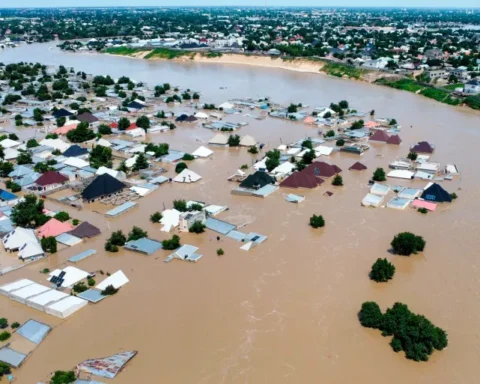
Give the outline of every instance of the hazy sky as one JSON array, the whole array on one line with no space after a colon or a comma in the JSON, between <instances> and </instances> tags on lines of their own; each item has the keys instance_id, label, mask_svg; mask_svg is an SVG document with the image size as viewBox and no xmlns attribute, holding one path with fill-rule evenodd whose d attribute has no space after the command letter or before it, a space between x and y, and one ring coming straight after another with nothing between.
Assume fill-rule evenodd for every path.
<instances>
[{"instance_id":1,"label":"hazy sky","mask_svg":"<svg viewBox=\"0 0 480 384\"><path fill-rule=\"evenodd\" d=\"M62 7L85 6L153 6L209 6L224 5L228 6L237 5L264 6L266 0L0 0L0 8L5 7ZM404 0L400 1L396 0L267 0L267 4L273 6L354 6L408 7L480 7L480 0Z\"/></svg>"}]
</instances>

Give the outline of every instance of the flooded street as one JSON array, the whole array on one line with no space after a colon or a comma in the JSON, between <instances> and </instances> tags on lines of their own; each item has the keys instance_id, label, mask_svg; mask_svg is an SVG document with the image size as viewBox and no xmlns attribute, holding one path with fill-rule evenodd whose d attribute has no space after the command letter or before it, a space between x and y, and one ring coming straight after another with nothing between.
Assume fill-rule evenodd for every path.
<instances>
[{"instance_id":1,"label":"flooded street","mask_svg":"<svg viewBox=\"0 0 480 384\"><path fill-rule=\"evenodd\" d=\"M264 68L198 63L153 62L110 56L65 53L42 43L0 51L0 62L36 61L43 64L73 66L78 71L119 77L124 75L153 85L166 82L201 92L201 101L215 104L237 97L269 97L276 102L321 106L345 99L358 111L376 110L377 117L394 117L402 127L400 146L371 143L372 148L361 157L340 152L318 159L341 167L344 187L333 187L329 180L315 190L279 190L265 199L230 194L236 184L226 180L243 164L249 164L263 155L250 155L246 148L216 149L212 159L193 161L188 167L204 178L193 185L167 184L139 201L138 207L112 220L91 211L105 206L87 204L82 211L68 210L71 216L98 226L103 235L0 277L0 285L24 277L46 284L43 268L55 269L70 257L88 249L97 249L97 254L75 265L83 270L113 272L122 269L130 281L117 295L83 309L64 321L0 296L0 312L8 320L22 322L32 317L55 328L15 375L18 383L30 384L47 378L56 369L68 370L87 358L101 357L128 350L138 350L138 354L114 380L101 379L107 383L257 384L262 383L384 383L388 377L388 383L477 383L477 364L480 357L480 268L480 180L477 166L480 143L480 113L447 106L416 95L374 85L318 75ZM267 235L268 240L250 252L240 250L240 243L210 231L200 235L180 233L181 243L198 246L203 257L198 263L163 262L169 252L160 251L148 256L123 250L110 255L103 251L106 238L117 228L127 233L134 224L148 231L149 237L161 240L171 237L148 219L151 213L172 207L172 200L182 198L230 207L216 218L247 226L243 229ZM404 211L363 208L359 202L369 191L368 181L376 167L388 168L389 161L407 155L409 147L422 139L437 145L431 161L456 164L462 176L440 184L460 197L450 205L439 205L436 212L424 216L409 208ZM363 328L356 317L363 301L377 301L383 310L399 301L408 305L413 312L423 314L449 334L449 348L434 353L426 364L406 360L403 353L396 354L378 331ZM241 116L226 116L225 120L250 122L236 133L242 136L248 134L272 148L307 136L318 137L317 129L303 124L268 118L261 121ZM170 143L170 148L193 151L215 134L199 124L149 136L150 141ZM425 253L407 258L388 254L393 235L408 230L424 237L427 242ZM398 268L394 279L387 284L376 284L367 277L374 260L386 257ZM324 215L326 228L314 231L307 225L311 214ZM427 182L388 179L389 184L423 188ZM306 195L306 200L298 205L285 202L286 193ZM357 160L368 166L368 171L356 172L347 170ZM47 202L46 207L57 211L66 207ZM225 256L217 257L217 248L224 248ZM167 166L169 177L174 175L173 168ZM335 192L330 198L324 195L325 191Z\"/></svg>"}]
</instances>

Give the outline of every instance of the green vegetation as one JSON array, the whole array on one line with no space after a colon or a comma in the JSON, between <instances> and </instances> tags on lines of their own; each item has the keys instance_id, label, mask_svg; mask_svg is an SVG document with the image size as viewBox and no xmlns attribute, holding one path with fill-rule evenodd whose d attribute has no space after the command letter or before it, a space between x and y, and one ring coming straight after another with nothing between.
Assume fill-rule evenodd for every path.
<instances>
[{"instance_id":1,"label":"green vegetation","mask_svg":"<svg viewBox=\"0 0 480 384\"><path fill-rule=\"evenodd\" d=\"M454 200L458 198L457 194L455 193L450 193L450 197Z\"/></svg>"},{"instance_id":2,"label":"green vegetation","mask_svg":"<svg viewBox=\"0 0 480 384\"><path fill-rule=\"evenodd\" d=\"M379 282L386 282L391 279L392 279L395 273L395 266L391 263L385 258L384 259L378 258L376 262L372 265L372 269L370 273L370 279Z\"/></svg>"},{"instance_id":3,"label":"green vegetation","mask_svg":"<svg viewBox=\"0 0 480 384\"><path fill-rule=\"evenodd\" d=\"M258 152L259 152L257 147L255 146L253 146L249 148L248 151L249 153L254 154L258 154Z\"/></svg>"},{"instance_id":4,"label":"green vegetation","mask_svg":"<svg viewBox=\"0 0 480 384\"><path fill-rule=\"evenodd\" d=\"M415 235L409 232L404 232L395 236L391 243L394 253L405 256L409 256L412 254L416 254L423 251L425 247L426 243L423 237Z\"/></svg>"},{"instance_id":5,"label":"green vegetation","mask_svg":"<svg viewBox=\"0 0 480 384\"><path fill-rule=\"evenodd\" d=\"M113 285L108 285L101 293L102 295L107 296L113 295L117 293L119 289L114 287Z\"/></svg>"},{"instance_id":6,"label":"green vegetation","mask_svg":"<svg viewBox=\"0 0 480 384\"><path fill-rule=\"evenodd\" d=\"M343 180L342 176L341 176L337 174L333 179L332 181L332 185L335 186L343 186Z\"/></svg>"},{"instance_id":7,"label":"green vegetation","mask_svg":"<svg viewBox=\"0 0 480 384\"><path fill-rule=\"evenodd\" d=\"M0 333L0 342L3 342L7 340L11 337L11 334L7 331L2 331L4 332Z\"/></svg>"},{"instance_id":8,"label":"green vegetation","mask_svg":"<svg viewBox=\"0 0 480 384\"><path fill-rule=\"evenodd\" d=\"M321 228L325 226L325 221L322 215L315 215L315 214L310 218L309 225L312 227L316 229L317 228Z\"/></svg>"},{"instance_id":9,"label":"green vegetation","mask_svg":"<svg viewBox=\"0 0 480 384\"><path fill-rule=\"evenodd\" d=\"M219 58L223 56L224 55L220 52L209 51L207 52L202 52L201 55L202 57L211 58Z\"/></svg>"},{"instance_id":10,"label":"green vegetation","mask_svg":"<svg viewBox=\"0 0 480 384\"><path fill-rule=\"evenodd\" d=\"M73 286L72 288L75 293L81 293L89 289L84 282L79 282L74 285Z\"/></svg>"},{"instance_id":11,"label":"green vegetation","mask_svg":"<svg viewBox=\"0 0 480 384\"><path fill-rule=\"evenodd\" d=\"M229 135L228 142L229 147L235 147L239 146L241 140L239 135Z\"/></svg>"},{"instance_id":12,"label":"green vegetation","mask_svg":"<svg viewBox=\"0 0 480 384\"><path fill-rule=\"evenodd\" d=\"M0 378L4 375L6 375L11 374L11 369L9 365L3 362L0 362Z\"/></svg>"},{"instance_id":13,"label":"green vegetation","mask_svg":"<svg viewBox=\"0 0 480 384\"><path fill-rule=\"evenodd\" d=\"M163 249L168 250L174 250L180 247L180 237L177 235L173 235L171 239L167 239L162 241L162 243Z\"/></svg>"},{"instance_id":14,"label":"green vegetation","mask_svg":"<svg viewBox=\"0 0 480 384\"><path fill-rule=\"evenodd\" d=\"M350 78L359 79L367 72L365 69L356 68L354 67L338 63L331 62L327 62L320 70L320 71L335 77L341 77L346 76Z\"/></svg>"},{"instance_id":15,"label":"green vegetation","mask_svg":"<svg viewBox=\"0 0 480 384\"><path fill-rule=\"evenodd\" d=\"M95 281L93 278L88 278L87 281L88 286L90 287L94 286L96 282Z\"/></svg>"},{"instance_id":16,"label":"green vegetation","mask_svg":"<svg viewBox=\"0 0 480 384\"><path fill-rule=\"evenodd\" d=\"M333 137L335 136L335 132L334 130L330 130L325 133L325 137Z\"/></svg>"},{"instance_id":17,"label":"green vegetation","mask_svg":"<svg viewBox=\"0 0 480 384\"><path fill-rule=\"evenodd\" d=\"M20 327L20 323L18 322L14 322L11 324L11 328L14 329L16 329Z\"/></svg>"},{"instance_id":18,"label":"green vegetation","mask_svg":"<svg viewBox=\"0 0 480 384\"><path fill-rule=\"evenodd\" d=\"M137 239L148 237L148 233L140 228L136 226L134 226L128 235L128 241L130 241L139 240Z\"/></svg>"},{"instance_id":19,"label":"green vegetation","mask_svg":"<svg viewBox=\"0 0 480 384\"><path fill-rule=\"evenodd\" d=\"M169 60L183 57L187 56L194 57L195 53L183 50L176 50L164 48L156 48L145 56L144 58L148 60L149 59L167 59Z\"/></svg>"},{"instance_id":20,"label":"green vegetation","mask_svg":"<svg viewBox=\"0 0 480 384\"><path fill-rule=\"evenodd\" d=\"M56 371L52 377L50 381L50 384L68 384L72 383L76 381L75 373L72 371Z\"/></svg>"},{"instance_id":21,"label":"green vegetation","mask_svg":"<svg viewBox=\"0 0 480 384\"><path fill-rule=\"evenodd\" d=\"M176 166L175 168L175 172L177 173L181 173L183 170L188 168L187 164L183 162L179 162Z\"/></svg>"},{"instance_id":22,"label":"green vegetation","mask_svg":"<svg viewBox=\"0 0 480 384\"><path fill-rule=\"evenodd\" d=\"M149 166L148 160L147 159L144 153L139 153L132 168L132 171L138 171L143 169L147 169Z\"/></svg>"},{"instance_id":23,"label":"green vegetation","mask_svg":"<svg viewBox=\"0 0 480 384\"><path fill-rule=\"evenodd\" d=\"M426 317L412 313L409 309L407 305L397 302L383 314L378 305L374 302L364 302L359 313L359 319L361 324L365 327L382 330L382 336L393 336L390 345L395 352L404 351L406 358L416 361L427 361L434 350L443 350L448 344L447 333L440 328L433 325Z\"/></svg>"},{"instance_id":24,"label":"green vegetation","mask_svg":"<svg viewBox=\"0 0 480 384\"><path fill-rule=\"evenodd\" d=\"M222 248L218 248L216 252L218 256L220 256L224 255L224 250Z\"/></svg>"},{"instance_id":25,"label":"green vegetation","mask_svg":"<svg viewBox=\"0 0 480 384\"><path fill-rule=\"evenodd\" d=\"M98 133L100 133L102 135L108 135L112 134L112 130L111 130L110 126L109 126L105 124L101 124L98 128Z\"/></svg>"},{"instance_id":26,"label":"green vegetation","mask_svg":"<svg viewBox=\"0 0 480 384\"><path fill-rule=\"evenodd\" d=\"M41 244L42 248L44 251L52 254L57 252L57 242L55 238L56 237L50 236L48 237L43 237L41 240Z\"/></svg>"},{"instance_id":27,"label":"green vegetation","mask_svg":"<svg viewBox=\"0 0 480 384\"><path fill-rule=\"evenodd\" d=\"M132 56L140 52L143 52L151 50L147 48L139 48L119 47L110 47L112 48L107 48L102 51L105 53L116 55L128 56Z\"/></svg>"},{"instance_id":28,"label":"green vegetation","mask_svg":"<svg viewBox=\"0 0 480 384\"><path fill-rule=\"evenodd\" d=\"M190 233L194 233L199 234L204 232L206 227L201 221L196 221L190 226L189 231Z\"/></svg>"},{"instance_id":29,"label":"green vegetation","mask_svg":"<svg viewBox=\"0 0 480 384\"><path fill-rule=\"evenodd\" d=\"M419 213L426 214L428 213L428 210L425 208L420 208L417 210Z\"/></svg>"},{"instance_id":30,"label":"green vegetation","mask_svg":"<svg viewBox=\"0 0 480 384\"><path fill-rule=\"evenodd\" d=\"M95 138L96 136L92 129L89 128L89 124L85 122L81 122L76 128L68 132L66 136L67 136L68 140L69 140L74 143L79 143L91 140Z\"/></svg>"},{"instance_id":31,"label":"green vegetation","mask_svg":"<svg viewBox=\"0 0 480 384\"><path fill-rule=\"evenodd\" d=\"M377 168L374 173L373 176L373 180L379 182L386 181L386 175L384 170L382 169L384 168Z\"/></svg>"},{"instance_id":32,"label":"green vegetation","mask_svg":"<svg viewBox=\"0 0 480 384\"><path fill-rule=\"evenodd\" d=\"M336 146L342 147L343 145L344 147L345 141L346 140L341 139L340 139L336 141Z\"/></svg>"},{"instance_id":33,"label":"green vegetation","mask_svg":"<svg viewBox=\"0 0 480 384\"><path fill-rule=\"evenodd\" d=\"M111 252L118 252L118 246L123 246L127 240L126 237L121 230L120 230L113 232L110 237L107 241L105 245L105 250Z\"/></svg>"},{"instance_id":34,"label":"green vegetation","mask_svg":"<svg viewBox=\"0 0 480 384\"><path fill-rule=\"evenodd\" d=\"M8 327L9 323L8 325L8 320L5 318L0 318L0 329L4 329Z\"/></svg>"},{"instance_id":35,"label":"green vegetation","mask_svg":"<svg viewBox=\"0 0 480 384\"><path fill-rule=\"evenodd\" d=\"M159 223L163 216L159 211L156 212L154 212L150 217L150 221L154 223Z\"/></svg>"},{"instance_id":36,"label":"green vegetation","mask_svg":"<svg viewBox=\"0 0 480 384\"><path fill-rule=\"evenodd\" d=\"M192 155L187 153L186 152L182 158L182 160L187 161L191 161L195 159L196 158Z\"/></svg>"},{"instance_id":37,"label":"green vegetation","mask_svg":"<svg viewBox=\"0 0 480 384\"><path fill-rule=\"evenodd\" d=\"M62 222L68 221L70 218L69 214L68 213L64 211L60 211L53 217L56 219Z\"/></svg>"},{"instance_id":38,"label":"green vegetation","mask_svg":"<svg viewBox=\"0 0 480 384\"><path fill-rule=\"evenodd\" d=\"M105 147L100 145L96 145L90 152L89 157L90 166L97 169L101 167L101 166L105 166L112 169L112 152L111 148Z\"/></svg>"},{"instance_id":39,"label":"green vegetation","mask_svg":"<svg viewBox=\"0 0 480 384\"><path fill-rule=\"evenodd\" d=\"M79 220L77 219L73 219L72 222L73 225L75 226L79 224Z\"/></svg>"},{"instance_id":40,"label":"green vegetation","mask_svg":"<svg viewBox=\"0 0 480 384\"><path fill-rule=\"evenodd\" d=\"M151 125L150 119L146 116L141 116L137 118L136 123L137 127L142 128L146 131Z\"/></svg>"},{"instance_id":41,"label":"green vegetation","mask_svg":"<svg viewBox=\"0 0 480 384\"><path fill-rule=\"evenodd\" d=\"M267 170L270 172L274 169L280 165L280 160L281 154L279 150L278 149L274 149L270 151L269 150L266 154L267 159L268 158L265 163L266 165Z\"/></svg>"},{"instance_id":42,"label":"green vegetation","mask_svg":"<svg viewBox=\"0 0 480 384\"><path fill-rule=\"evenodd\" d=\"M409 155L408 153L407 158L413 161L415 161L417 159L418 155L417 153L413 152L409 152Z\"/></svg>"},{"instance_id":43,"label":"green vegetation","mask_svg":"<svg viewBox=\"0 0 480 384\"><path fill-rule=\"evenodd\" d=\"M180 212L186 212L188 211L187 204L185 200L175 200L174 199L173 204L174 209L175 209Z\"/></svg>"},{"instance_id":44,"label":"green vegetation","mask_svg":"<svg viewBox=\"0 0 480 384\"><path fill-rule=\"evenodd\" d=\"M38 201L36 195L32 194L27 194L29 195L24 196L24 201L20 202L12 208L11 221L16 225L25 228L36 228L46 223L50 218L43 214L44 205L44 201L40 199Z\"/></svg>"}]
</instances>

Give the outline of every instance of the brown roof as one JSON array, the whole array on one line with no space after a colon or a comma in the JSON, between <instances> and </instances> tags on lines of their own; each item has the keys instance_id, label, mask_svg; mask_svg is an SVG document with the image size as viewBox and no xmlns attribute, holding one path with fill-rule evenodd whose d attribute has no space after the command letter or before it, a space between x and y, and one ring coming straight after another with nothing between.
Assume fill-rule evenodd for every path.
<instances>
[{"instance_id":1,"label":"brown roof","mask_svg":"<svg viewBox=\"0 0 480 384\"><path fill-rule=\"evenodd\" d=\"M321 178L317 177L312 174L306 173L303 171L299 172L294 172L280 184L281 187L294 188L315 188L324 182Z\"/></svg>"},{"instance_id":2,"label":"brown roof","mask_svg":"<svg viewBox=\"0 0 480 384\"><path fill-rule=\"evenodd\" d=\"M82 122L92 123L98 121L98 118L90 113L89 112L85 112L77 116L77 120L81 121Z\"/></svg>"},{"instance_id":3,"label":"brown roof","mask_svg":"<svg viewBox=\"0 0 480 384\"><path fill-rule=\"evenodd\" d=\"M84 238L86 237L90 238L98 235L101 233L99 229L91 224L87 222L82 222L81 224L76 227L76 228L69 232L70 234L80 238Z\"/></svg>"},{"instance_id":4,"label":"brown roof","mask_svg":"<svg viewBox=\"0 0 480 384\"><path fill-rule=\"evenodd\" d=\"M355 162L349 169L350 170L355 170L360 171L365 170L368 168L365 165L359 162Z\"/></svg>"},{"instance_id":5,"label":"brown roof","mask_svg":"<svg viewBox=\"0 0 480 384\"><path fill-rule=\"evenodd\" d=\"M306 167L304 170L305 173L311 174L318 177L318 176L323 177L331 177L343 171L338 167L339 166L329 164L324 162L313 162L313 163Z\"/></svg>"},{"instance_id":6,"label":"brown roof","mask_svg":"<svg viewBox=\"0 0 480 384\"><path fill-rule=\"evenodd\" d=\"M377 130L369 139L369 141L373 141L386 142L390 139L390 136L385 132L381 130Z\"/></svg>"},{"instance_id":7,"label":"brown roof","mask_svg":"<svg viewBox=\"0 0 480 384\"><path fill-rule=\"evenodd\" d=\"M412 151L416 153L433 153L434 149L434 147L427 142L425 141L421 141L423 142L420 142L416 145L411 148Z\"/></svg>"},{"instance_id":8,"label":"brown roof","mask_svg":"<svg viewBox=\"0 0 480 384\"><path fill-rule=\"evenodd\" d=\"M38 178L35 183L41 186L45 186L53 184L60 184L65 182L68 181L68 178L55 171L48 171Z\"/></svg>"},{"instance_id":9,"label":"brown roof","mask_svg":"<svg viewBox=\"0 0 480 384\"><path fill-rule=\"evenodd\" d=\"M400 145L402 141L400 137L397 135L392 135L387 142L387 144Z\"/></svg>"}]
</instances>

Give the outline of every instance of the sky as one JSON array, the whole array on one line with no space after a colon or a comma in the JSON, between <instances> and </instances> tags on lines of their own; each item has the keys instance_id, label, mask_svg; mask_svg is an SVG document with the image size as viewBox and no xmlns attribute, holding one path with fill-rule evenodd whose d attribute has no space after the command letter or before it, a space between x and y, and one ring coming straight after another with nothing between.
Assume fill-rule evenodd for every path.
<instances>
[{"instance_id":1,"label":"sky","mask_svg":"<svg viewBox=\"0 0 480 384\"><path fill-rule=\"evenodd\" d=\"M0 0L0 8L25 7L72 7L127 6L232 6L236 5L253 6L265 6L265 0L13 0ZM266 0L269 6L342 6L359 7L363 6L374 7L429 7L440 8L438 7L467 8L480 7L480 0L404 0L400 1L396 0Z\"/></svg>"}]
</instances>

